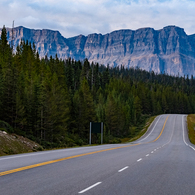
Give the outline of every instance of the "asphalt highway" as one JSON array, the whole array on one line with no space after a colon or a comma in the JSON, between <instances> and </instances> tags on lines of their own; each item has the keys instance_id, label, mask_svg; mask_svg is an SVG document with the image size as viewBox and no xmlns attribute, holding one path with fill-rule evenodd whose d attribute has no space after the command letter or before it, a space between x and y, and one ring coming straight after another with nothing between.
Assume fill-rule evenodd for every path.
<instances>
[{"instance_id":1,"label":"asphalt highway","mask_svg":"<svg viewBox=\"0 0 195 195\"><path fill-rule=\"evenodd\" d=\"M195 194L195 146L190 143L187 134L186 119L186 115L161 115L156 118L145 135L135 142L126 144L117 144L57 150L23 154L0 157L0 195L65 195L79 194L92 195L186 195L191 195Z\"/></svg>"}]
</instances>

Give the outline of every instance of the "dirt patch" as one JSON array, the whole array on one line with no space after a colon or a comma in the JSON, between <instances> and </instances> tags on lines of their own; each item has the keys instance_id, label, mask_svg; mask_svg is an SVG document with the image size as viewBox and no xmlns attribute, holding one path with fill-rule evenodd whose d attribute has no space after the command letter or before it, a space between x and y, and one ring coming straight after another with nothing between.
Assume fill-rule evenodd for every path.
<instances>
[{"instance_id":1,"label":"dirt patch","mask_svg":"<svg viewBox=\"0 0 195 195\"><path fill-rule=\"evenodd\" d=\"M0 156L4 155L15 154L30 152L38 151L43 150L42 146L32 141L25 137L14 134L10 134L5 131L1 131L0 129Z\"/></svg>"}]
</instances>

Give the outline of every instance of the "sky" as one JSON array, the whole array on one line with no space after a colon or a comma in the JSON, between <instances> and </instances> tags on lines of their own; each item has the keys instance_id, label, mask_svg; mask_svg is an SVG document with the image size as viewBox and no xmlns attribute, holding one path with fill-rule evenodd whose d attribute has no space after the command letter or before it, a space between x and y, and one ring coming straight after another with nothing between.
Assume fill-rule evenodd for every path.
<instances>
[{"instance_id":1,"label":"sky","mask_svg":"<svg viewBox=\"0 0 195 195\"><path fill-rule=\"evenodd\" d=\"M33 29L45 29L58 30L63 36L67 38L83 34L85 36L92 33L99 33L104 34L109 33L115 30L124 29L129 29L134 30L146 27L151 27L157 30L169 25L175 25L183 28L187 34L195 34L195 0L0 0L0 27L6 26L11 28L13 20L15 27L22 26Z\"/></svg>"}]
</instances>

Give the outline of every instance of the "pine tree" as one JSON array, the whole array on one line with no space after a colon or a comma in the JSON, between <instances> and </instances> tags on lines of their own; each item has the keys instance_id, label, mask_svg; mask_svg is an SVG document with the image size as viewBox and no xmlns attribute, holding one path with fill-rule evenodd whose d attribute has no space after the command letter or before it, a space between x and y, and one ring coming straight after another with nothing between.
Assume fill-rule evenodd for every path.
<instances>
[{"instance_id":1,"label":"pine tree","mask_svg":"<svg viewBox=\"0 0 195 195\"><path fill-rule=\"evenodd\" d=\"M85 58L84 62L81 73L80 78L81 82L85 77L87 80L88 82L90 69L90 64L88 60L86 59ZM89 82L88 84L90 84Z\"/></svg>"},{"instance_id":2,"label":"pine tree","mask_svg":"<svg viewBox=\"0 0 195 195\"><path fill-rule=\"evenodd\" d=\"M86 78L84 78L81 83L81 85L79 90L76 94L75 92L74 101L74 105L77 110L77 122L78 132L79 136L85 140L87 143L89 132L89 124L95 120L95 110L93 101L91 93L89 89L89 86L87 81Z\"/></svg>"},{"instance_id":3,"label":"pine tree","mask_svg":"<svg viewBox=\"0 0 195 195\"><path fill-rule=\"evenodd\" d=\"M57 142L62 144L63 146L63 140L67 134L68 121L70 116L69 115L69 98L68 94L67 89L61 88L59 84L58 83L58 79L56 74L54 72L53 77L51 84L51 89L49 101L48 101L50 106L48 108L48 118L50 122L49 127L49 128L51 132L52 140L52 142Z\"/></svg>"},{"instance_id":4,"label":"pine tree","mask_svg":"<svg viewBox=\"0 0 195 195\"><path fill-rule=\"evenodd\" d=\"M114 136L117 136L118 132L117 127L118 122L117 117L117 107L113 97L111 94L109 94L107 100L105 110L105 117L106 121L107 131L109 131L110 134Z\"/></svg>"},{"instance_id":5,"label":"pine tree","mask_svg":"<svg viewBox=\"0 0 195 195\"><path fill-rule=\"evenodd\" d=\"M106 84L108 84L110 79L109 69L109 65L106 69L106 71L104 71L102 77L102 81L101 88L104 89L105 89Z\"/></svg>"},{"instance_id":6,"label":"pine tree","mask_svg":"<svg viewBox=\"0 0 195 195\"><path fill-rule=\"evenodd\" d=\"M16 92L15 90L16 88L15 83L16 85L15 70L12 64L12 50L7 40L7 35L5 25L2 30L0 44L0 65L1 63L0 71L2 75L1 81L2 83L2 103L3 107L2 110L3 112L2 119L11 125L15 124L14 123L15 107L15 96Z\"/></svg>"},{"instance_id":7,"label":"pine tree","mask_svg":"<svg viewBox=\"0 0 195 195\"><path fill-rule=\"evenodd\" d=\"M163 92L162 97L162 109L164 114L167 113L168 110L166 98L165 94Z\"/></svg>"},{"instance_id":8,"label":"pine tree","mask_svg":"<svg viewBox=\"0 0 195 195\"><path fill-rule=\"evenodd\" d=\"M104 122L105 124L105 102L104 97L102 93L102 89L100 88L97 93L98 95L98 104L96 106L96 111L97 121L100 122Z\"/></svg>"},{"instance_id":9,"label":"pine tree","mask_svg":"<svg viewBox=\"0 0 195 195\"><path fill-rule=\"evenodd\" d=\"M134 121L136 125L139 121L141 116L142 111L142 107L140 98L137 96L136 96L134 100L134 106L135 112Z\"/></svg>"}]
</instances>

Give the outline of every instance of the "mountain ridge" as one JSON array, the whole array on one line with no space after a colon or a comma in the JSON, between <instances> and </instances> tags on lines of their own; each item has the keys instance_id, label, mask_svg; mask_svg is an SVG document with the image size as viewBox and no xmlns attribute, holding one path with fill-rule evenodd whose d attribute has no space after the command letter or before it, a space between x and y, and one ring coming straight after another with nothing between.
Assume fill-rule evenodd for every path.
<instances>
[{"instance_id":1,"label":"mountain ridge","mask_svg":"<svg viewBox=\"0 0 195 195\"><path fill-rule=\"evenodd\" d=\"M172 75L195 75L195 34L189 35L185 33L184 29L173 25L170 25L158 30L148 27L135 30L125 29L117 30L107 34L95 33L89 34L88 36L80 35L68 38L63 37L60 32L47 29L38 30L25 28L21 26L14 28L14 38L15 36L14 44L15 46L19 44L21 39L27 40L35 43L36 48L40 55L40 57L44 57L46 55L55 57L56 53L59 58L65 59L70 57L76 60L83 60L86 58L91 62L95 62L106 65L114 66L120 66L138 68L148 71L153 71L156 73L166 73ZM9 42L11 42L11 28L7 28Z\"/></svg>"}]
</instances>

